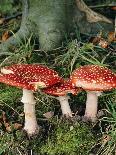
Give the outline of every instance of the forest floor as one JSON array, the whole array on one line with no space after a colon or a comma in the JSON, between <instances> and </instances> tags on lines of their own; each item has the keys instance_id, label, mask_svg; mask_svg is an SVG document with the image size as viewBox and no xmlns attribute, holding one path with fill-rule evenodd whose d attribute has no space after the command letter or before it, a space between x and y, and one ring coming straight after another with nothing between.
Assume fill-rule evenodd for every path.
<instances>
[{"instance_id":1,"label":"forest floor","mask_svg":"<svg viewBox=\"0 0 116 155\"><path fill-rule=\"evenodd\" d=\"M38 123L41 127L40 133L37 135L30 138L27 135L23 130L24 121L23 104L21 102L22 90L14 87L8 86L4 84L0 84L0 155L91 155L116 155L116 91L114 90L106 92L103 92L101 96L99 96L99 106L98 108L101 115L96 123L86 123L81 120L77 119L76 115L83 116L84 114L86 98L86 92L84 91L81 92L76 96L69 94L70 98L70 104L71 108L75 115L74 119L67 119L62 116L59 102L53 97L40 92L35 92L36 106L36 114ZM52 51L48 52L43 51L39 50L37 42L33 40L31 34L27 42L23 42L19 48L15 48L13 53L8 56L0 56L0 67L16 63L28 63L30 64L37 63L45 65L55 70L64 78L68 78L74 69L82 65L91 64L106 66L116 73L116 54L114 49L110 51L109 49L93 45L89 40L91 39L87 36L81 35L76 29L74 34L67 34L62 46ZM4 1L2 6L0 4L0 39L2 44L5 40L12 35L19 29L21 21L21 4L19 1L18 3L11 1ZM10 19L5 17L11 17Z\"/></svg>"}]
</instances>

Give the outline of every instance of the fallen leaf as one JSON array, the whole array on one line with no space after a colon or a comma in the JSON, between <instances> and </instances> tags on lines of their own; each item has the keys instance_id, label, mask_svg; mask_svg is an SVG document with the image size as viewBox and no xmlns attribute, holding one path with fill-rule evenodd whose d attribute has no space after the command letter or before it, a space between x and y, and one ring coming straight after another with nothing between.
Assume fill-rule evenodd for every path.
<instances>
[{"instance_id":1,"label":"fallen leaf","mask_svg":"<svg viewBox=\"0 0 116 155\"><path fill-rule=\"evenodd\" d=\"M103 48L107 48L109 44L105 39L101 38L98 44L100 46Z\"/></svg>"},{"instance_id":2,"label":"fallen leaf","mask_svg":"<svg viewBox=\"0 0 116 155\"><path fill-rule=\"evenodd\" d=\"M6 129L6 131L11 132L12 131L11 127L9 123L4 123L4 125Z\"/></svg>"},{"instance_id":3,"label":"fallen leaf","mask_svg":"<svg viewBox=\"0 0 116 155\"><path fill-rule=\"evenodd\" d=\"M98 37L94 37L90 39L90 43L91 41L94 45L98 45L103 48L107 48L109 44L108 41L107 41L103 38L100 36L96 36Z\"/></svg>"},{"instance_id":4,"label":"fallen leaf","mask_svg":"<svg viewBox=\"0 0 116 155\"><path fill-rule=\"evenodd\" d=\"M110 9L115 10L116 10L116 6L114 6Z\"/></svg>"},{"instance_id":5,"label":"fallen leaf","mask_svg":"<svg viewBox=\"0 0 116 155\"><path fill-rule=\"evenodd\" d=\"M11 128L10 123L7 121L6 114L3 110L2 115L3 125L5 126L6 130L6 131L11 132Z\"/></svg>"},{"instance_id":6,"label":"fallen leaf","mask_svg":"<svg viewBox=\"0 0 116 155\"><path fill-rule=\"evenodd\" d=\"M3 110L2 114L2 118L3 122L6 122L6 114Z\"/></svg>"},{"instance_id":7,"label":"fallen leaf","mask_svg":"<svg viewBox=\"0 0 116 155\"><path fill-rule=\"evenodd\" d=\"M108 41L109 43L114 42L116 42L116 36L115 32L109 32L108 37Z\"/></svg>"},{"instance_id":8,"label":"fallen leaf","mask_svg":"<svg viewBox=\"0 0 116 155\"><path fill-rule=\"evenodd\" d=\"M91 37L89 41L95 45L97 45L99 42L101 38L102 37Z\"/></svg>"},{"instance_id":9,"label":"fallen leaf","mask_svg":"<svg viewBox=\"0 0 116 155\"><path fill-rule=\"evenodd\" d=\"M48 119L52 118L54 114L54 112L50 111L51 112L47 112L43 114L44 117Z\"/></svg>"},{"instance_id":10,"label":"fallen leaf","mask_svg":"<svg viewBox=\"0 0 116 155\"><path fill-rule=\"evenodd\" d=\"M2 36L2 41L5 41L10 37L9 32L10 31L6 31Z\"/></svg>"},{"instance_id":11,"label":"fallen leaf","mask_svg":"<svg viewBox=\"0 0 116 155\"><path fill-rule=\"evenodd\" d=\"M111 140L111 136L110 136L106 134L104 134L102 138L102 144L106 144L107 142Z\"/></svg>"},{"instance_id":12,"label":"fallen leaf","mask_svg":"<svg viewBox=\"0 0 116 155\"><path fill-rule=\"evenodd\" d=\"M13 128L17 130L22 128L22 124L18 123L14 123L13 126Z\"/></svg>"}]
</instances>

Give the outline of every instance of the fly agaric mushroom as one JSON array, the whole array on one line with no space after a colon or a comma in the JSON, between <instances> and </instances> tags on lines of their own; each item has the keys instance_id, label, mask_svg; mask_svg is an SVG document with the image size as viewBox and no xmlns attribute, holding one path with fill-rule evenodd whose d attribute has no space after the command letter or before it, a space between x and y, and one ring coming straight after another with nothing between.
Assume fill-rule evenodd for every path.
<instances>
[{"instance_id":1,"label":"fly agaric mushroom","mask_svg":"<svg viewBox=\"0 0 116 155\"><path fill-rule=\"evenodd\" d=\"M80 87L87 91L87 97L85 113L84 118L86 118L94 122L96 120L97 112L97 107L98 97L102 91L110 90L114 88L116 88L116 74L114 73L109 69L108 68L96 65L86 65L79 68L74 71L73 72L71 76L71 80L73 85L77 87Z\"/></svg>"},{"instance_id":2,"label":"fly agaric mushroom","mask_svg":"<svg viewBox=\"0 0 116 155\"><path fill-rule=\"evenodd\" d=\"M42 91L47 94L54 96L58 96L56 97L58 101L59 100L61 106L62 114L68 118L68 117L72 117L72 112L70 108L69 101L68 103L69 98L70 97L66 95L69 93L72 93L73 95L77 95L77 94L80 90L80 88L77 88L73 87L71 82L69 78L68 80L63 81L62 83L56 84L50 87L43 89Z\"/></svg>"},{"instance_id":3,"label":"fly agaric mushroom","mask_svg":"<svg viewBox=\"0 0 116 155\"><path fill-rule=\"evenodd\" d=\"M36 64L14 64L16 65L7 66L1 69L0 78L0 82L5 83L9 85L14 86L21 88L23 88L23 93L22 100L21 100L24 104L25 122L24 126L24 130L27 131L28 135L30 136L34 134L38 131L39 127L38 128L35 112L35 102L33 94L33 90L34 91L38 90L38 88L44 88L52 85L62 81L62 78L58 76L57 72L45 66Z\"/></svg>"}]
</instances>

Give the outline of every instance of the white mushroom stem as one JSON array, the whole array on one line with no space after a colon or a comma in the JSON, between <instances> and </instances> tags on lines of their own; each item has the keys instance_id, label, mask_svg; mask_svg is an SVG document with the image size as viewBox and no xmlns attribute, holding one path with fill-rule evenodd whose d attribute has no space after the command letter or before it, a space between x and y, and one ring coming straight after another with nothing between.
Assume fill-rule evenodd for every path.
<instances>
[{"instance_id":1,"label":"white mushroom stem","mask_svg":"<svg viewBox=\"0 0 116 155\"><path fill-rule=\"evenodd\" d=\"M60 96L56 98L59 100L61 106L62 114L67 117L72 117L72 112L70 108L69 101L68 103L69 98L70 97L66 95L64 96Z\"/></svg>"},{"instance_id":2,"label":"white mushroom stem","mask_svg":"<svg viewBox=\"0 0 116 155\"><path fill-rule=\"evenodd\" d=\"M92 122L96 121L97 114L98 104L98 96L102 95L101 94L101 92L87 91L87 95L86 106L85 113L84 117L87 118L87 119L92 121Z\"/></svg>"},{"instance_id":3,"label":"white mushroom stem","mask_svg":"<svg viewBox=\"0 0 116 155\"><path fill-rule=\"evenodd\" d=\"M27 131L28 135L32 135L37 133L35 132L37 132L39 128L37 122L35 112L35 102L34 98L33 91L25 89L23 89L23 93L22 100L20 100L24 103L24 107L25 119L24 130Z\"/></svg>"},{"instance_id":4,"label":"white mushroom stem","mask_svg":"<svg viewBox=\"0 0 116 155\"><path fill-rule=\"evenodd\" d=\"M116 15L115 17L115 22L114 27L115 25L114 32L114 39L116 36Z\"/></svg>"}]
</instances>

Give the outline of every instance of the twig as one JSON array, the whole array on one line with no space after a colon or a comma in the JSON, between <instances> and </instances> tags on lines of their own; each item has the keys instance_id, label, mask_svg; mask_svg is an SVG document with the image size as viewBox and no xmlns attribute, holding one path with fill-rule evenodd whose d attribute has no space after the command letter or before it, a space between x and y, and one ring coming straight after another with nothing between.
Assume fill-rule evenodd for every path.
<instances>
[{"instance_id":1,"label":"twig","mask_svg":"<svg viewBox=\"0 0 116 155\"><path fill-rule=\"evenodd\" d=\"M17 14L7 17L4 18L4 21L8 21L12 19L19 17L17 16L22 16L22 13L17 13Z\"/></svg>"},{"instance_id":2,"label":"twig","mask_svg":"<svg viewBox=\"0 0 116 155\"><path fill-rule=\"evenodd\" d=\"M0 21L0 25L3 24L3 23L15 18L19 17L17 16L22 16L22 13L17 13L17 14L7 17L1 18Z\"/></svg>"},{"instance_id":3,"label":"twig","mask_svg":"<svg viewBox=\"0 0 116 155\"><path fill-rule=\"evenodd\" d=\"M103 4L101 5L89 6L89 8L98 8L109 7L113 7L115 5L113 4Z\"/></svg>"}]
</instances>

